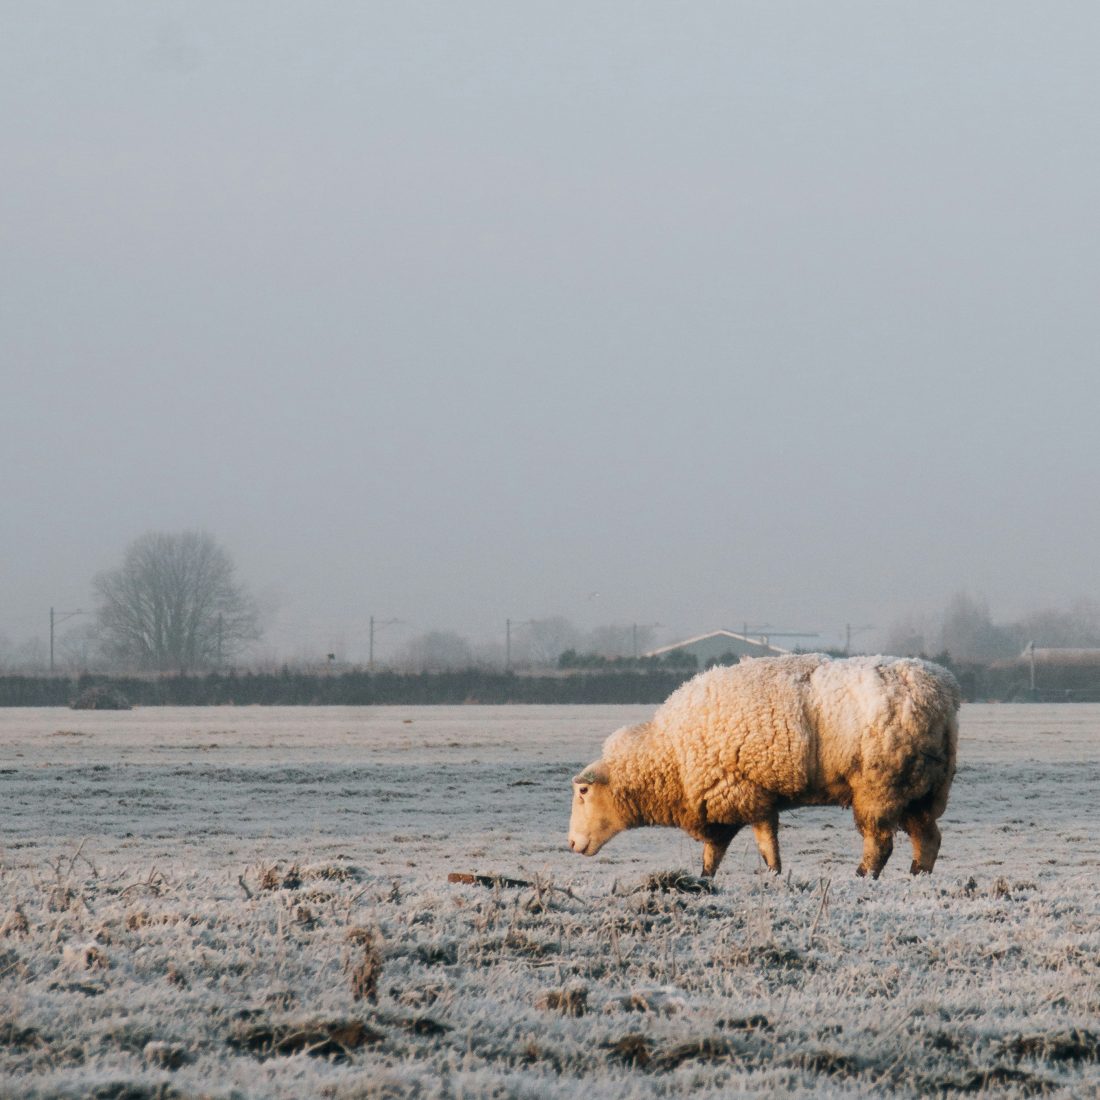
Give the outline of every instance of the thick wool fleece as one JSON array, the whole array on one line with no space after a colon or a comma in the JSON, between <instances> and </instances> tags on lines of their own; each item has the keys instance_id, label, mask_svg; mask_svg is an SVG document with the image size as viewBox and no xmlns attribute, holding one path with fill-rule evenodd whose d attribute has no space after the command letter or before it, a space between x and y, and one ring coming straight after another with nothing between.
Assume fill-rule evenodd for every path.
<instances>
[{"instance_id":1,"label":"thick wool fleece","mask_svg":"<svg viewBox=\"0 0 1100 1100\"><path fill-rule=\"evenodd\" d=\"M764 820L775 811L797 805L824 803L855 806L857 818L886 831L897 827L904 815L917 809L933 820L942 814L955 767L959 689L952 675L939 666L919 660L872 657L837 660L816 654L742 661L734 667L719 667L698 675L671 695L648 723L614 732L604 745L602 762L607 768L612 796L628 825L677 825L701 840L715 823L742 824Z\"/></svg>"}]
</instances>

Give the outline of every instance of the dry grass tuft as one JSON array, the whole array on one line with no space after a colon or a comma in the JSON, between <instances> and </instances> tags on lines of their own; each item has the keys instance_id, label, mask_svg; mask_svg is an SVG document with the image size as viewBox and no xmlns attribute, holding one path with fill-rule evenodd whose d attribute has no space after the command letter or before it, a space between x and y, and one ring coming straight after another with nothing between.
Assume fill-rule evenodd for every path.
<instances>
[{"instance_id":1,"label":"dry grass tuft","mask_svg":"<svg viewBox=\"0 0 1100 1100\"><path fill-rule=\"evenodd\" d=\"M175 963L169 963L166 973L166 980L172 985L184 989L189 988L190 983L185 973L176 967Z\"/></svg>"},{"instance_id":2,"label":"dry grass tuft","mask_svg":"<svg viewBox=\"0 0 1100 1100\"><path fill-rule=\"evenodd\" d=\"M735 966L754 966L764 970L807 970L812 971L817 968L814 960L789 947L783 947L773 944L740 947L729 952L726 958L727 964Z\"/></svg>"},{"instance_id":3,"label":"dry grass tuft","mask_svg":"<svg viewBox=\"0 0 1100 1100\"><path fill-rule=\"evenodd\" d=\"M69 909L76 898L75 892L68 885L57 885L50 892L48 903L48 909L52 912L63 912Z\"/></svg>"},{"instance_id":4,"label":"dry grass tuft","mask_svg":"<svg viewBox=\"0 0 1100 1100\"><path fill-rule=\"evenodd\" d=\"M714 893L716 889L712 879L700 877L683 870L653 873L646 878L639 890L666 893L676 892L693 894Z\"/></svg>"},{"instance_id":5,"label":"dry grass tuft","mask_svg":"<svg viewBox=\"0 0 1100 1100\"><path fill-rule=\"evenodd\" d=\"M1018 1059L1029 1058L1058 1062L1071 1061L1100 1062L1100 1034L1083 1029L1075 1029L1045 1034L1020 1035L1004 1044L1003 1050Z\"/></svg>"},{"instance_id":6,"label":"dry grass tuft","mask_svg":"<svg viewBox=\"0 0 1100 1100\"><path fill-rule=\"evenodd\" d=\"M76 971L89 971L106 970L109 966L109 960L107 955L97 943L84 943L86 944L68 945L63 947L61 964L64 969Z\"/></svg>"},{"instance_id":7,"label":"dry grass tuft","mask_svg":"<svg viewBox=\"0 0 1100 1100\"><path fill-rule=\"evenodd\" d=\"M288 890L297 890L302 886L303 876L301 867L296 862L283 872L280 867L282 861L267 865L261 865L259 871L259 889L263 891ZM245 886L242 875L242 886Z\"/></svg>"},{"instance_id":8,"label":"dry grass tuft","mask_svg":"<svg viewBox=\"0 0 1100 1100\"><path fill-rule=\"evenodd\" d=\"M722 1029L729 1030L751 1031L760 1030L771 1030L772 1026L767 1016L760 1014L755 1014L747 1017L729 1018L724 1018L716 1020L716 1026Z\"/></svg>"},{"instance_id":9,"label":"dry grass tuft","mask_svg":"<svg viewBox=\"0 0 1100 1100\"><path fill-rule=\"evenodd\" d=\"M186 1048L178 1044L170 1043L165 1041L153 1040L145 1045L142 1052L145 1062L151 1066L164 1069L175 1070L194 1060Z\"/></svg>"},{"instance_id":10,"label":"dry grass tuft","mask_svg":"<svg viewBox=\"0 0 1100 1100\"><path fill-rule=\"evenodd\" d=\"M564 989L548 991L537 1000L537 1007L547 1010L558 1012L564 1016L581 1017L587 1013L587 989L580 986L572 986Z\"/></svg>"},{"instance_id":11,"label":"dry grass tuft","mask_svg":"<svg viewBox=\"0 0 1100 1100\"><path fill-rule=\"evenodd\" d=\"M350 865L346 866L337 864L326 864L308 868L303 872L304 878L319 879L331 882L345 882L357 880L360 876L358 869Z\"/></svg>"},{"instance_id":12,"label":"dry grass tuft","mask_svg":"<svg viewBox=\"0 0 1100 1100\"><path fill-rule=\"evenodd\" d=\"M687 1003L675 989L650 989L635 991L612 999L605 1004L604 1011L620 1011L653 1015L672 1016L687 1010Z\"/></svg>"},{"instance_id":13,"label":"dry grass tuft","mask_svg":"<svg viewBox=\"0 0 1100 1100\"><path fill-rule=\"evenodd\" d=\"M395 986L391 987L390 994L401 1005L414 1008L421 1008L430 1006L434 1004L447 994L449 988L441 983L432 983L424 985L412 986L402 989Z\"/></svg>"},{"instance_id":14,"label":"dry grass tuft","mask_svg":"<svg viewBox=\"0 0 1100 1100\"><path fill-rule=\"evenodd\" d=\"M616 1060L635 1068L644 1068L648 1066L652 1057L652 1042L645 1035L638 1033L629 1033L615 1041L601 1044Z\"/></svg>"},{"instance_id":15,"label":"dry grass tuft","mask_svg":"<svg viewBox=\"0 0 1100 1100\"><path fill-rule=\"evenodd\" d=\"M17 904L6 917L0 927L0 936L9 937L14 935L25 936L29 934L30 928L28 920L22 909Z\"/></svg>"},{"instance_id":16,"label":"dry grass tuft","mask_svg":"<svg viewBox=\"0 0 1100 1100\"><path fill-rule=\"evenodd\" d=\"M731 1061L740 1058L743 1053L734 1041L723 1037L707 1037L677 1044L653 1059L652 1068L665 1071L674 1069L689 1061Z\"/></svg>"},{"instance_id":17,"label":"dry grass tuft","mask_svg":"<svg viewBox=\"0 0 1100 1100\"><path fill-rule=\"evenodd\" d=\"M382 972L382 959L375 933L367 928L355 927L348 930L346 938L349 943L360 949L359 957L350 960L347 966L354 1001L365 1000L372 1003L376 1002L378 985Z\"/></svg>"},{"instance_id":18,"label":"dry grass tuft","mask_svg":"<svg viewBox=\"0 0 1100 1100\"><path fill-rule=\"evenodd\" d=\"M277 867L274 864L261 869L259 884L260 890L271 891L275 890L280 887L282 880Z\"/></svg>"},{"instance_id":19,"label":"dry grass tuft","mask_svg":"<svg viewBox=\"0 0 1100 1100\"><path fill-rule=\"evenodd\" d=\"M236 1029L228 1038L229 1044L235 1048L245 1050L258 1057L285 1056L302 1053L335 1061L345 1061L351 1051L381 1041L385 1036L356 1018L283 1024L257 1024Z\"/></svg>"}]
</instances>

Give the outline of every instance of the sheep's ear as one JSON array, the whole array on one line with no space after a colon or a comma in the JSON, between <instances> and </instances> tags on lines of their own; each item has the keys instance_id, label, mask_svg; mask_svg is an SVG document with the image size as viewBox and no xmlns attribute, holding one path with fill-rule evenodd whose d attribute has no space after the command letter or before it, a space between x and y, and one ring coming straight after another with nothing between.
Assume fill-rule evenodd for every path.
<instances>
[{"instance_id":1,"label":"sheep's ear","mask_svg":"<svg viewBox=\"0 0 1100 1100\"><path fill-rule=\"evenodd\" d=\"M572 779L573 785L587 785L605 783L609 783L609 773L607 767L601 762L596 762L585 769Z\"/></svg>"}]
</instances>

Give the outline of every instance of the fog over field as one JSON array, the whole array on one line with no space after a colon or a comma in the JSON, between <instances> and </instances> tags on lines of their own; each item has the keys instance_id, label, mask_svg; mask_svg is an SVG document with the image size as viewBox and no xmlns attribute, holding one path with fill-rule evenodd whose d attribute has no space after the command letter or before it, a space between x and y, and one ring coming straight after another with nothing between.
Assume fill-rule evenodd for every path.
<instances>
[{"instance_id":1,"label":"fog over field","mask_svg":"<svg viewBox=\"0 0 1100 1100\"><path fill-rule=\"evenodd\" d=\"M885 632L897 617L940 611L956 590L980 595L1003 618L1095 598L1099 255L1098 7L1084 0L888 6L867 3L521 4L18 3L0 1L0 297L1 641L43 644L48 608L88 610L91 579L146 530L208 530L224 543L268 610L266 654L366 656L368 616L403 619L378 642L390 652L420 630L443 629L503 644L504 622L562 614L586 631L604 623L663 623L664 640L748 622L815 632L834 645L851 623Z\"/></svg>"},{"instance_id":2,"label":"fog over field","mask_svg":"<svg viewBox=\"0 0 1100 1100\"><path fill-rule=\"evenodd\" d=\"M710 893L683 892L676 870L698 871L701 847L675 830L646 829L619 836L590 861L566 850L571 776L613 728L648 716L649 707L161 708L118 713L4 709L0 720L0 1097L77 1097L517 1097L840 1096L1093 1096L1100 1090L1100 943L1097 706L963 706L958 770L934 875L911 878L904 839L878 882L855 877L860 845L848 811L806 808L782 816L783 876L765 874L749 835L737 838ZM448 883L448 874L504 876L526 886Z\"/></svg>"},{"instance_id":3,"label":"fog over field","mask_svg":"<svg viewBox=\"0 0 1100 1100\"><path fill-rule=\"evenodd\" d=\"M1100 705L1046 706L1037 699L1100 699L1100 588L1097 584L1100 349L1100 5L1088 0L897 4L526 0L522 2L0 1L0 683L0 789L0 1099L663 1100L691 1096L1100 1096ZM701 847L676 830L635 830L586 860L567 851L570 779L614 728L649 716L650 706L477 706L478 700L633 699L690 671L647 650L722 628L805 648L940 654L970 698L1034 701L962 706L959 766L934 875L911 878L903 842L878 882L855 877L861 844L848 811L804 808L782 818L783 876L765 874L750 836L737 837L712 889L700 881ZM288 702L467 699L468 706L144 706L112 712L21 705L74 700L123 704L133 701Z\"/></svg>"}]
</instances>

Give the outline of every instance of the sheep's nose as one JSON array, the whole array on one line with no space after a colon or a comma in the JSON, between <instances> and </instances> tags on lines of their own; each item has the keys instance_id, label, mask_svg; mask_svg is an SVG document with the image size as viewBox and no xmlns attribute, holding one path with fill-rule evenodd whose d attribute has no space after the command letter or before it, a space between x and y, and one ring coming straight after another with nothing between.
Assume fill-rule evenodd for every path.
<instances>
[{"instance_id":1,"label":"sheep's nose","mask_svg":"<svg viewBox=\"0 0 1100 1100\"><path fill-rule=\"evenodd\" d=\"M576 851L576 842L573 838L569 838L569 846L572 851Z\"/></svg>"}]
</instances>

